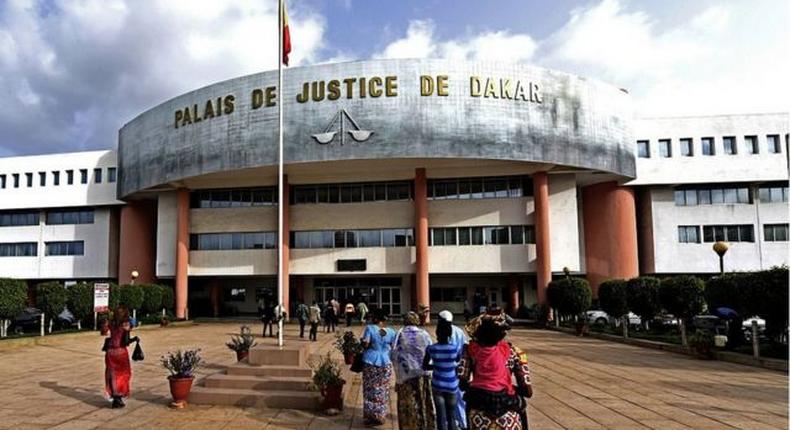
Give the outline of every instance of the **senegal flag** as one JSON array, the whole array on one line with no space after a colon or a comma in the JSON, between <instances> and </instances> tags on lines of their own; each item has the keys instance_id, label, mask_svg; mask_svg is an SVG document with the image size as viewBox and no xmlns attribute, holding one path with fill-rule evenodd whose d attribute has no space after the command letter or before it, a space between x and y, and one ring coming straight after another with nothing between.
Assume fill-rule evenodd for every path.
<instances>
[{"instance_id":1,"label":"senegal flag","mask_svg":"<svg viewBox=\"0 0 790 430\"><path fill-rule=\"evenodd\" d=\"M281 0L280 2L282 33L282 61L284 65L288 66L289 60L289 55L291 51L291 42L289 28L288 15L286 10L285 1Z\"/></svg>"}]
</instances>

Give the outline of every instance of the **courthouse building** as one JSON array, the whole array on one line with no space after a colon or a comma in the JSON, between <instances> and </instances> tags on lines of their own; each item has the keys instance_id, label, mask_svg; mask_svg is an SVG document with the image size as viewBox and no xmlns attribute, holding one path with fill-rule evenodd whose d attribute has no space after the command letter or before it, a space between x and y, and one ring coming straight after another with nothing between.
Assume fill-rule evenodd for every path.
<instances>
[{"instance_id":1,"label":"courthouse building","mask_svg":"<svg viewBox=\"0 0 790 430\"><path fill-rule=\"evenodd\" d=\"M634 118L630 95L624 89L559 71L500 63L433 60L380 60L286 69L283 94L285 158L284 241L278 241L277 72L266 72L217 83L174 98L139 115L121 128L116 151L0 158L0 276L26 279L32 285L43 280L109 280L128 284L133 269L141 273L138 281L167 283L175 286L177 316L255 313L258 299L276 296L278 252L282 251L286 301L364 300L395 315L422 304L459 311L480 301L512 307L544 302L547 283L565 269L588 278L594 288L607 278L688 273L706 275L718 272L718 260L710 246L719 239L732 244L725 260L727 270L754 270L788 263L788 139L789 113L680 118Z\"/></svg>"}]
</instances>

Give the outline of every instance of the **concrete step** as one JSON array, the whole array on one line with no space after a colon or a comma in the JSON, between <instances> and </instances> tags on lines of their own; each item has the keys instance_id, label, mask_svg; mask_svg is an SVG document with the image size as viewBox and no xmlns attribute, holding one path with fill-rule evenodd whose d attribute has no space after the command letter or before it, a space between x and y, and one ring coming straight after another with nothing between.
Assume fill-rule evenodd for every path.
<instances>
[{"instance_id":1,"label":"concrete step","mask_svg":"<svg viewBox=\"0 0 790 430\"><path fill-rule=\"evenodd\" d=\"M265 367L253 366L243 363L239 363L228 366L226 369L228 375L241 375L265 377L302 377L309 378L312 376L312 372L310 368L293 365L275 366L263 366Z\"/></svg>"},{"instance_id":2,"label":"concrete step","mask_svg":"<svg viewBox=\"0 0 790 430\"><path fill-rule=\"evenodd\" d=\"M203 379L203 386L210 388L251 389L257 390L272 391L307 391L311 382L310 377L276 376L270 376L264 377L252 375L233 375L221 374L210 375Z\"/></svg>"},{"instance_id":3,"label":"concrete step","mask_svg":"<svg viewBox=\"0 0 790 430\"><path fill-rule=\"evenodd\" d=\"M288 365L301 366L305 366L307 357L309 353L309 345L301 344L286 345L282 348L271 345L258 345L250 349L249 354L248 361L250 365L263 366L284 366Z\"/></svg>"},{"instance_id":4,"label":"concrete step","mask_svg":"<svg viewBox=\"0 0 790 430\"><path fill-rule=\"evenodd\" d=\"M197 404L225 405L255 407L277 409L320 410L320 397L318 392L308 391L284 391L272 390L262 391L246 389L218 388L212 388L201 386L194 386L190 395L189 402Z\"/></svg>"}]
</instances>

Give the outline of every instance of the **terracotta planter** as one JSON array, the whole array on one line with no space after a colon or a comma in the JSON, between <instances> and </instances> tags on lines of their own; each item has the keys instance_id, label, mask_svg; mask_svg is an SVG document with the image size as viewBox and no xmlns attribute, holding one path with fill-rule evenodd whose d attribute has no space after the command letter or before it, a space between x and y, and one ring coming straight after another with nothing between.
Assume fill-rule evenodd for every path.
<instances>
[{"instance_id":1,"label":"terracotta planter","mask_svg":"<svg viewBox=\"0 0 790 430\"><path fill-rule=\"evenodd\" d=\"M344 360L346 365L350 365L353 364L354 360L355 354L351 353L353 354L345 354L344 356Z\"/></svg>"},{"instance_id":2,"label":"terracotta planter","mask_svg":"<svg viewBox=\"0 0 790 430\"><path fill-rule=\"evenodd\" d=\"M343 410L343 399L342 395L343 385L336 386L332 386L321 388L321 393L322 397L321 406L323 410L335 409L339 410Z\"/></svg>"},{"instance_id":3,"label":"terracotta planter","mask_svg":"<svg viewBox=\"0 0 790 430\"><path fill-rule=\"evenodd\" d=\"M172 406L181 408L186 405L194 378L195 377L177 378L170 376L169 378L170 391L173 398Z\"/></svg>"},{"instance_id":4,"label":"terracotta planter","mask_svg":"<svg viewBox=\"0 0 790 430\"><path fill-rule=\"evenodd\" d=\"M249 354L249 350L246 350L242 351L236 351L237 361L241 362L242 361L248 358Z\"/></svg>"}]
</instances>

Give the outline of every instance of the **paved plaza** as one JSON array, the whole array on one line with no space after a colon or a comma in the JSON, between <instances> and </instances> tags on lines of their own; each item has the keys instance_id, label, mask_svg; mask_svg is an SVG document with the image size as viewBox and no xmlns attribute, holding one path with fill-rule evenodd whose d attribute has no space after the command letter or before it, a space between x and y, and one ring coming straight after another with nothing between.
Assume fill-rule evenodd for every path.
<instances>
[{"instance_id":1,"label":"paved plaza","mask_svg":"<svg viewBox=\"0 0 790 430\"><path fill-rule=\"evenodd\" d=\"M698 360L675 354L548 331L516 329L510 339L529 352L535 392L529 408L532 429L688 429L785 429L788 425L788 377L782 373L723 362ZM169 394L165 371L159 366L158 357L169 348L200 347L208 363L200 375L216 372L235 361L234 354L223 345L231 333L239 329L236 323L204 323L174 327L137 330L147 356L145 362L133 364L132 396L125 409L112 410L103 395L103 358L100 335L90 333L52 337L37 345L0 342L0 429L56 428L60 429L125 428L178 429L340 429L361 427L361 379L354 374L346 387L346 408L340 416L326 417L298 411L191 405L185 410L168 409ZM322 334L316 352L329 351L333 337ZM398 429L394 417L383 428ZM296 334L292 325L288 331L289 338Z\"/></svg>"}]
</instances>

